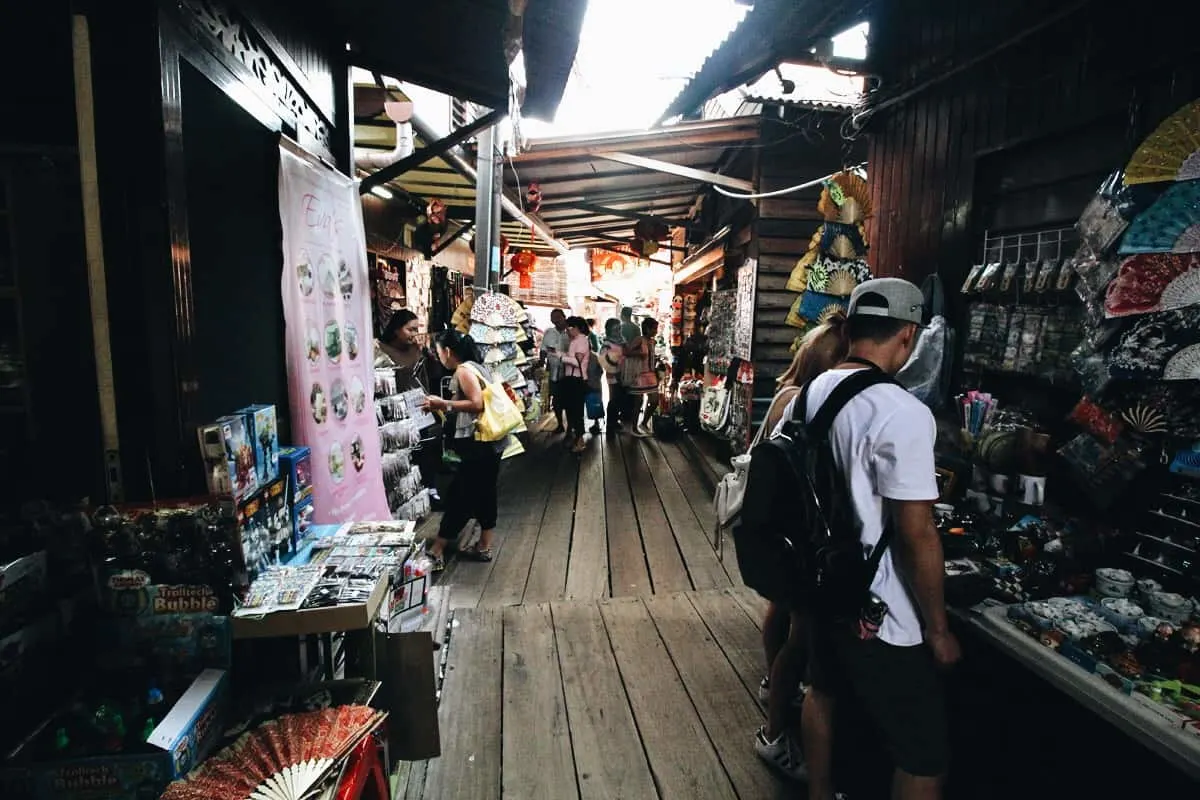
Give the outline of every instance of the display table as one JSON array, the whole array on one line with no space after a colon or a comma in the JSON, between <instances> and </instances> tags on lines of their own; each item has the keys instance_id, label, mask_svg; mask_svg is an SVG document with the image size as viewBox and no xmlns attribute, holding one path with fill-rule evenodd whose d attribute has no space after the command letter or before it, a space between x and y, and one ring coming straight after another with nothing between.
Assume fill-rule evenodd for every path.
<instances>
[{"instance_id":1,"label":"display table","mask_svg":"<svg viewBox=\"0 0 1200 800\"><path fill-rule=\"evenodd\" d=\"M1194 778L1200 779L1200 728L1195 732L1182 728L1178 715L1140 694L1125 695L1111 686L1099 675L1090 673L1026 635L1007 619L1007 606L979 606L969 610L954 609L951 613L996 647L1008 654L1045 680Z\"/></svg>"}]
</instances>

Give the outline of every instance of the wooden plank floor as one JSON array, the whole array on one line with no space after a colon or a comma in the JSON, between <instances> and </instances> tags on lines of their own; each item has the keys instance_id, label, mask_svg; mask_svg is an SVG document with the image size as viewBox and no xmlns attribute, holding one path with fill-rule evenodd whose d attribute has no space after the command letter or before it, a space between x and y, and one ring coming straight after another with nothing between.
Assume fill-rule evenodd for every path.
<instances>
[{"instance_id":1,"label":"wooden plank floor","mask_svg":"<svg viewBox=\"0 0 1200 800\"><path fill-rule=\"evenodd\" d=\"M785 783L758 760L753 748L753 731L764 720L754 690L729 655L744 646L744 637L724 641L726 633L743 629L755 636L758 630L734 596L743 588L582 601L568 600L503 608L458 609L455 618L442 714L442 758L429 761L399 796L427 800L474 800L478 798L525 798L741 800L804 798L803 788Z\"/></svg>"},{"instance_id":2,"label":"wooden plank floor","mask_svg":"<svg viewBox=\"0 0 1200 800\"><path fill-rule=\"evenodd\" d=\"M498 524L493 561L485 564L452 561L438 582L451 588L451 602L456 608L504 606L572 599L594 599L725 588L741 584L734 561L727 556L723 564L712 547L711 494L705 488L695 465L677 444L625 437L590 437L588 450L579 458L566 453L561 437L537 432L524 455L504 463L501 473ZM421 526L428 536L436 532L436 521ZM465 546L478 532L470 529L461 538Z\"/></svg>"},{"instance_id":3,"label":"wooden plank floor","mask_svg":"<svg viewBox=\"0 0 1200 800\"><path fill-rule=\"evenodd\" d=\"M679 444L631 438L592 438L582 457L567 455L559 437L536 433L526 455L505 463L501 472L498 533L492 563L451 562L437 583L454 607L441 709L442 757L412 766L396 795L410 800L568 798L583 800L682 798L689 800L804 797L803 790L780 781L755 755L752 734L764 719L755 694L764 670L761 642L762 601L741 585L733 558L718 559L712 544L711 496L694 460ZM436 520L421 527L429 536L436 530ZM468 528L463 545L478 534Z\"/></svg>"}]
</instances>

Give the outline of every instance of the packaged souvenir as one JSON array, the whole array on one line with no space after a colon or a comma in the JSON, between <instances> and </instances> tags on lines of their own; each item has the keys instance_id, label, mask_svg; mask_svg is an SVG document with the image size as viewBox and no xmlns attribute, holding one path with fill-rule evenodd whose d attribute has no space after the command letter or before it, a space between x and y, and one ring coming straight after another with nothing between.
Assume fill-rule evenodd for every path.
<instances>
[{"instance_id":1,"label":"packaged souvenir","mask_svg":"<svg viewBox=\"0 0 1200 800\"><path fill-rule=\"evenodd\" d=\"M1059 263L1057 259L1051 258L1046 258L1041 264L1034 289L1035 292L1040 293L1047 291L1053 288L1054 279L1059 268Z\"/></svg>"},{"instance_id":2,"label":"packaged souvenir","mask_svg":"<svg viewBox=\"0 0 1200 800\"><path fill-rule=\"evenodd\" d=\"M998 261L987 264L978 280L976 291L981 293L991 291L997 288L1002 268L1002 264Z\"/></svg>"},{"instance_id":3,"label":"packaged souvenir","mask_svg":"<svg viewBox=\"0 0 1200 800\"><path fill-rule=\"evenodd\" d=\"M1016 275L1020 266L1018 262L1011 262L1005 266L1000 283L1000 291L1007 293L1013 289Z\"/></svg>"},{"instance_id":4,"label":"packaged souvenir","mask_svg":"<svg viewBox=\"0 0 1200 800\"><path fill-rule=\"evenodd\" d=\"M976 291L975 287L978 280L984 269L984 264L980 263L972 266L968 273L960 290L964 294L969 294Z\"/></svg>"}]
</instances>

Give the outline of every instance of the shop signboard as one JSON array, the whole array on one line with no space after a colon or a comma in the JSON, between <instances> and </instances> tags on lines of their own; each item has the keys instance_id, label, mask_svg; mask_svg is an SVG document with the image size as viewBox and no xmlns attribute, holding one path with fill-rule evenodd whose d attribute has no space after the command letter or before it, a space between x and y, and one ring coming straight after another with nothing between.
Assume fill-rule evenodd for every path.
<instances>
[{"instance_id":1,"label":"shop signboard","mask_svg":"<svg viewBox=\"0 0 1200 800\"><path fill-rule=\"evenodd\" d=\"M279 194L283 238L284 270L281 283L286 331L286 355L294 443L310 447L314 518L319 524L390 518L382 477L381 456L373 399L373 341L365 239L359 193L352 179L296 154L285 145L280 148Z\"/></svg>"}]
</instances>

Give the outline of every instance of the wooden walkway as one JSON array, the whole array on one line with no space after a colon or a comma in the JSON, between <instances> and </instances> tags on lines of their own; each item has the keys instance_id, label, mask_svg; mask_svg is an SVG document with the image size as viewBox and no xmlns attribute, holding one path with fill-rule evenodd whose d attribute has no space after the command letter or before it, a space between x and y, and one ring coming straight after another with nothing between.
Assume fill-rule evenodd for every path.
<instances>
[{"instance_id":1,"label":"wooden walkway","mask_svg":"<svg viewBox=\"0 0 1200 800\"><path fill-rule=\"evenodd\" d=\"M802 789L785 785L760 762L753 749L753 733L764 717L755 697L764 670L760 629L764 603L740 584L732 556L722 565L712 546L711 493L697 468L677 445L626 437L593 441L581 459L565 453L555 438L538 433L528 455L505 464L501 478L501 510L495 559L489 564L451 563L438 585L449 589L453 618L440 711L443 753L440 759L406 765L396 796L410 800L533 800L767 798L804 797Z\"/></svg>"},{"instance_id":2,"label":"wooden walkway","mask_svg":"<svg viewBox=\"0 0 1200 800\"><path fill-rule=\"evenodd\" d=\"M731 546L725 549L725 563L718 559L712 543L715 527L709 485L681 445L631 437L594 438L582 457L572 456L561 444L561 437L535 433L527 454L504 464L500 481L500 512L493 561L485 564L458 561L449 564L440 582L452 586L451 601L455 608L503 606L559 600L638 596L674 591L719 589L741 584ZM463 534L464 545L477 534Z\"/></svg>"}]
</instances>

